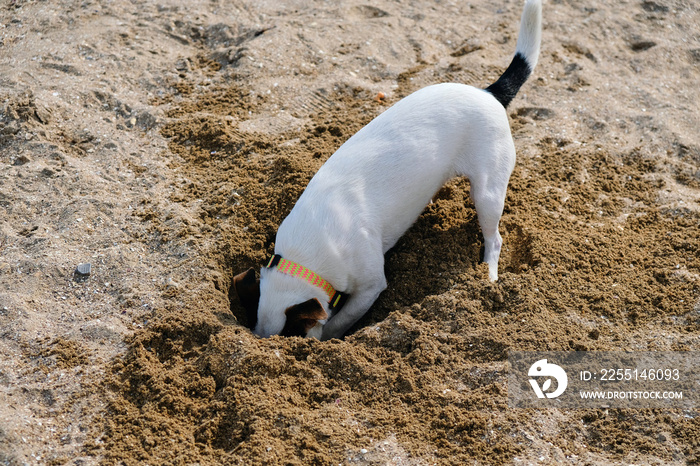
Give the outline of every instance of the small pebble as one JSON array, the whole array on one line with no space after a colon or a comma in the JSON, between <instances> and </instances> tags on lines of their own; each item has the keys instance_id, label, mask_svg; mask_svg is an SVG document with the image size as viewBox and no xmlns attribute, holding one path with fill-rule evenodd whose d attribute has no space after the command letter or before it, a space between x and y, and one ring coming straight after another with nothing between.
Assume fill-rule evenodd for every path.
<instances>
[{"instance_id":1,"label":"small pebble","mask_svg":"<svg viewBox=\"0 0 700 466\"><path fill-rule=\"evenodd\" d=\"M91 274L91 264L89 263L82 263L77 266L76 271L78 274L86 276Z\"/></svg>"}]
</instances>

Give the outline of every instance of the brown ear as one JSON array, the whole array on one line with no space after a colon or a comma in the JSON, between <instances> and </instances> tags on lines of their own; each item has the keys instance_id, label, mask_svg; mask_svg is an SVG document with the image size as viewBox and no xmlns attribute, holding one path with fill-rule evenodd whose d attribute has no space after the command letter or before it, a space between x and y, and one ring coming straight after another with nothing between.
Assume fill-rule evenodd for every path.
<instances>
[{"instance_id":1,"label":"brown ear","mask_svg":"<svg viewBox=\"0 0 700 466\"><path fill-rule=\"evenodd\" d=\"M260 281L255 276L255 270L251 268L246 271L233 277L233 287L242 305L246 312L247 322L249 328L254 328L257 321L257 312L260 296Z\"/></svg>"},{"instance_id":2,"label":"brown ear","mask_svg":"<svg viewBox=\"0 0 700 466\"><path fill-rule=\"evenodd\" d=\"M306 336L309 330L315 326L319 320L328 319L328 315L321 304L318 299L314 298L302 303L290 307L285 310L287 318L285 325L281 333L282 336Z\"/></svg>"}]
</instances>

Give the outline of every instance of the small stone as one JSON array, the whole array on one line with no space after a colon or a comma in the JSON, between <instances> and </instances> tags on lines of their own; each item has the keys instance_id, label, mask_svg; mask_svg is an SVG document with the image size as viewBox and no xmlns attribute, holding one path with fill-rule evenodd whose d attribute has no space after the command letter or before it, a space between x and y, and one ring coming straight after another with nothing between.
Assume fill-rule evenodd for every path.
<instances>
[{"instance_id":1,"label":"small stone","mask_svg":"<svg viewBox=\"0 0 700 466\"><path fill-rule=\"evenodd\" d=\"M91 264L89 263L82 263L78 265L76 269L76 273L83 276L87 276L90 275L91 271Z\"/></svg>"},{"instance_id":2,"label":"small stone","mask_svg":"<svg viewBox=\"0 0 700 466\"><path fill-rule=\"evenodd\" d=\"M18 166L24 165L30 162L32 160L27 156L23 154L20 155L14 159L13 164L13 165Z\"/></svg>"},{"instance_id":3,"label":"small stone","mask_svg":"<svg viewBox=\"0 0 700 466\"><path fill-rule=\"evenodd\" d=\"M166 287L169 289L176 289L180 287L180 284L171 278L168 278L166 282Z\"/></svg>"}]
</instances>

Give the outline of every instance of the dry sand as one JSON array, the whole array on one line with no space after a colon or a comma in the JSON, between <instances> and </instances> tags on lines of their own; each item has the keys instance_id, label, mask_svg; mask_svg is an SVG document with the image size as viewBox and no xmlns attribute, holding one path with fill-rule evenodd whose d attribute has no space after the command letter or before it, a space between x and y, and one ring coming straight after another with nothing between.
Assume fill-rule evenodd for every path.
<instances>
[{"instance_id":1,"label":"dry sand","mask_svg":"<svg viewBox=\"0 0 700 466\"><path fill-rule=\"evenodd\" d=\"M292 1L12 1L0 8L0 464L551 464L683 464L700 462L700 421L697 410L516 410L508 407L506 382L508 350L700 350L700 99L700 11L691 1L552 1L545 2L542 52L537 69L509 109L518 156L501 225L504 242L499 283L489 284L468 182L457 180L442 189L414 226L387 256L388 289L345 340L257 339L246 329L242 311L228 292L233 274L261 263L273 249L275 231L315 171L343 141L398 99L428 84L452 80L484 87L500 75L514 53L521 1ZM91 263L90 275L76 274L77 265Z\"/></svg>"}]
</instances>

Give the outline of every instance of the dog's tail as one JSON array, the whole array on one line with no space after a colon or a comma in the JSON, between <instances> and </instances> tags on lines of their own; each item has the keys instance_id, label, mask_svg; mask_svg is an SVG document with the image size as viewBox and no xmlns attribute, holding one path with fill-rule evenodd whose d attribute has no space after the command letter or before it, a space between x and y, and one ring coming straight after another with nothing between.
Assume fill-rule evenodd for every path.
<instances>
[{"instance_id":1,"label":"dog's tail","mask_svg":"<svg viewBox=\"0 0 700 466\"><path fill-rule=\"evenodd\" d=\"M541 34L541 0L527 0L522 14L520 30L516 46L516 51L512 61L506 70L495 83L486 88L504 107L508 106L534 69L539 57Z\"/></svg>"}]
</instances>

